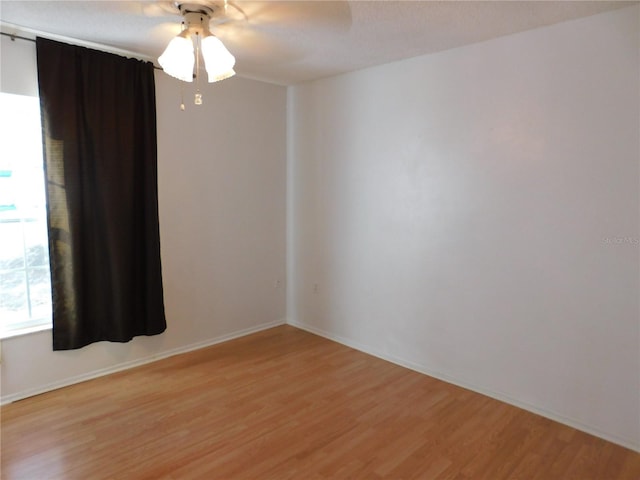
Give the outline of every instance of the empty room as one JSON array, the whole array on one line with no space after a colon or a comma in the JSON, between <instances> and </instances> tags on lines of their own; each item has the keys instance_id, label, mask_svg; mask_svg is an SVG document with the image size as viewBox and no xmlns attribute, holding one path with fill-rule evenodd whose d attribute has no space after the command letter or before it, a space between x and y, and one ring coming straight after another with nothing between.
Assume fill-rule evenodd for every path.
<instances>
[{"instance_id":1,"label":"empty room","mask_svg":"<svg viewBox=\"0 0 640 480\"><path fill-rule=\"evenodd\" d=\"M639 479L640 469L640 2L614 1L14 1L0 0L0 467L2 479L528 479Z\"/></svg>"}]
</instances>

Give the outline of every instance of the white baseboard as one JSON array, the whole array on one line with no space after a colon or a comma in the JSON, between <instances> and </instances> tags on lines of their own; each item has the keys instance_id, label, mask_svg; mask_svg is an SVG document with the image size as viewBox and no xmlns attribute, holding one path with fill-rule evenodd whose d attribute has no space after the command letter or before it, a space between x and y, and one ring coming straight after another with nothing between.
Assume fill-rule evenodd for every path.
<instances>
[{"instance_id":1,"label":"white baseboard","mask_svg":"<svg viewBox=\"0 0 640 480\"><path fill-rule=\"evenodd\" d=\"M404 359L379 352L365 345L300 322L288 320L287 324L336 342L365 353L426 375L495 399L550 419L632 450L640 453L640 445L632 440L613 435L579 421L551 411L521 401L501 392L496 392L479 386L472 383L454 378L440 372L437 372L418 364Z\"/></svg>"},{"instance_id":2,"label":"white baseboard","mask_svg":"<svg viewBox=\"0 0 640 480\"><path fill-rule=\"evenodd\" d=\"M266 323L229 333L200 342L193 343L185 346L164 351L131 361L116 364L111 366L68 378L31 389L0 397L0 406L26 398L92 379L139 366L176 355L200 349L281 325L286 324L286 319L282 319L277 321Z\"/></svg>"}]
</instances>

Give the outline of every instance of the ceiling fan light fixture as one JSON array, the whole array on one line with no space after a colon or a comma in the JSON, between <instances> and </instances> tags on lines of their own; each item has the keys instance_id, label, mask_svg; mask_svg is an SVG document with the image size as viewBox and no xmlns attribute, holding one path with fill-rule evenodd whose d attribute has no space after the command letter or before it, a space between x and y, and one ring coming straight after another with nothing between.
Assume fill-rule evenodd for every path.
<instances>
[{"instance_id":1,"label":"ceiling fan light fixture","mask_svg":"<svg viewBox=\"0 0 640 480\"><path fill-rule=\"evenodd\" d=\"M226 79L231 77L236 74L233 68L235 64L235 59L219 39L210 33L201 40L201 48L206 70L208 75L208 80L210 83Z\"/></svg>"},{"instance_id":2,"label":"ceiling fan light fixture","mask_svg":"<svg viewBox=\"0 0 640 480\"><path fill-rule=\"evenodd\" d=\"M158 61L165 72L174 77L187 82L192 82L194 77L194 65L196 69L195 76L198 79L199 57L201 51L210 84L235 75L234 66L236 60L219 39L209 32L209 23L213 14L222 8L213 3L209 6L204 3L185 3L177 6L184 19L183 26L184 30L170 42Z\"/></svg>"},{"instance_id":3,"label":"ceiling fan light fixture","mask_svg":"<svg viewBox=\"0 0 640 480\"><path fill-rule=\"evenodd\" d=\"M166 73L182 81L189 82L193 82L193 73L195 61L194 48L193 42L189 37L188 31L186 30L171 40L163 53L158 59L160 65Z\"/></svg>"}]
</instances>

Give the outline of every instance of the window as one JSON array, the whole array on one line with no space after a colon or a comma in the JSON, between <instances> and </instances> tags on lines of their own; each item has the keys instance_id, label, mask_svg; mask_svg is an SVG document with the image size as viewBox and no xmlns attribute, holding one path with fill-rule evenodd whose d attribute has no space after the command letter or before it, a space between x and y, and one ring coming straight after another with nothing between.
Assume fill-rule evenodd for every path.
<instances>
[{"instance_id":1,"label":"window","mask_svg":"<svg viewBox=\"0 0 640 480\"><path fill-rule=\"evenodd\" d=\"M50 282L44 177L39 102L38 98L4 93L0 93L0 337L39 327L51 326L51 286Z\"/></svg>"}]
</instances>

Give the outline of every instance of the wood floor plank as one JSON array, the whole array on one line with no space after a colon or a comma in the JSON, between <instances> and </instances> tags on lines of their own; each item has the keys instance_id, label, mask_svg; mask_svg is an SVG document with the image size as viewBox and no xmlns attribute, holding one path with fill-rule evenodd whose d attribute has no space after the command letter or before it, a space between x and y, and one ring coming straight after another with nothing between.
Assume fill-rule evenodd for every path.
<instances>
[{"instance_id":1,"label":"wood floor plank","mask_svg":"<svg viewBox=\"0 0 640 480\"><path fill-rule=\"evenodd\" d=\"M0 466L3 479L35 480L46 479L82 480L123 479L359 479L523 479L640 480L640 454L506 404L364 354L289 326L282 326L242 338L72 386L3 406L0 411L1 457Z\"/></svg>"}]
</instances>

